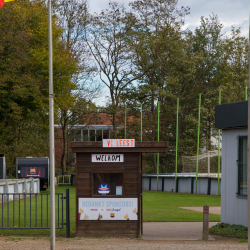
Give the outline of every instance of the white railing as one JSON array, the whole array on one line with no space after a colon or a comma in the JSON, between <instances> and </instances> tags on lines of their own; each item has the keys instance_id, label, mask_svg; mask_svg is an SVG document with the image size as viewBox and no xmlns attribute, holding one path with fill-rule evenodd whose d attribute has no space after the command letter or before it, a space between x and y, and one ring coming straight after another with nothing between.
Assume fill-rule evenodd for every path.
<instances>
[{"instance_id":1,"label":"white railing","mask_svg":"<svg viewBox=\"0 0 250 250\"><path fill-rule=\"evenodd\" d=\"M29 193L40 193L40 180L38 179L31 178L27 179L1 179L0 182L0 194L3 193L8 193L12 194L12 195L8 195L9 197L9 201L13 200L13 195L15 193L24 193L22 194ZM3 202L7 202L7 194L3 199L5 200ZM2 200L1 198L0 203L2 203Z\"/></svg>"}]
</instances>

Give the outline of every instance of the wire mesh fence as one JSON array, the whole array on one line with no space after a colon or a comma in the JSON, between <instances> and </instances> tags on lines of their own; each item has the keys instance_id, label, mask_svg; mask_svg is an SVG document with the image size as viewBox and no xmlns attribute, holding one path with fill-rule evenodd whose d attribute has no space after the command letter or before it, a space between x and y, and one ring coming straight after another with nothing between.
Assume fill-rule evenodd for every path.
<instances>
[{"instance_id":1,"label":"wire mesh fence","mask_svg":"<svg viewBox=\"0 0 250 250\"><path fill-rule=\"evenodd\" d=\"M198 156L198 170L197 168L198 173L218 173L218 150L213 150L215 151L209 151ZM182 165L183 163L182 172L185 173L194 173L196 172L197 164L197 156L182 156Z\"/></svg>"}]
</instances>

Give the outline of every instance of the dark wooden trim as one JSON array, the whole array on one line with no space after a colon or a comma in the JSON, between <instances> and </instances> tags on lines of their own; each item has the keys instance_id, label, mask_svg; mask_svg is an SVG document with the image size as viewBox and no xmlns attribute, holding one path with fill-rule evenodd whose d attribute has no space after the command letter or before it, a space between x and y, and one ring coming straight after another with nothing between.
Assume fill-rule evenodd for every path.
<instances>
[{"instance_id":1,"label":"dark wooden trim","mask_svg":"<svg viewBox=\"0 0 250 250\"><path fill-rule=\"evenodd\" d=\"M166 153L168 152L168 148L152 147L145 148L147 147L138 147L132 148L112 148L112 153L127 153L131 152L148 153ZM88 152L93 153L93 152L97 153L101 152L102 153L110 153L111 148L107 148L87 147L73 147L72 150L73 153L82 152Z\"/></svg>"},{"instance_id":2,"label":"dark wooden trim","mask_svg":"<svg viewBox=\"0 0 250 250\"><path fill-rule=\"evenodd\" d=\"M88 236L97 237L126 237L128 238L133 237L137 237L138 226L137 225L137 221L81 221L84 223L80 223L79 228L79 232L78 236L81 237L90 237Z\"/></svg>"},{"instance_id":3,"label":"dark wooden trim","mask_svg":"<svg viewBox=\"0 0 250 250\"><path fill-rule=\"evenodd\" d=\"M133 150L131 151L134 152L133 149L138 148L147 148L152 147L165 148L169 146L169 142L167 141L136 141L135 143L135 147L128 147ZM73 148L86 147L86 148L90 147L99 148L97 147L104 149L102 145L102 141L95 142L93 141L86 141L82 142L78 141L71 141L70 143L70 147ZM116 149L116 147L112 147L114 148L107 148L110 150ZM126 147L120 147L123 149ZM110 140L112 140L111 138Z\"/></svg>"},{"instance_id":4,"label":"dark wooden trim","mask_svg":"<svg viewBox=\"0 0 250 250\"><path fill-rule=\"evenodd\" d=\"M70 142L70 146L72 150L72 152L91 152L91 153L95 151L97 153L101 152L102 153L114 153L137 152L166 153L168 152L169 142L167 141L153 142L155 141L149 141L145 142L135 142L135 147L124 147L116 148L118 147L110 148L103 148L102 146L102 142Z\"/></svg>"},{"instance_id":5,"label":"dark wooden trim","mask_svg":"<svg viewBox=\"0 0 250 250\"><path fill-rule=\"evenodd\" d=\"M76 158L75 169L76 181L75 179L76 183L75 190L76 194L75 192L76 202L76 211L75 216L76 214L75 218L76 220L76 235L78 235L78 205L79 207L78 202L78 187L77 183L78 177L77 164L78 166L77 161L77 160Z\"/></svg>"},{"instance_id":6,"label":"dark wooden trim","mask_svg":"<svg viewBox=\"0 0 250 250\"><path fill-rule=\"evenodd\" d=\"M140 199L141 201L141 217L140 215L141 219L141 235L143 235L143 199L142 184L142 153L140 153L141 163L140 167L140 171L141 187Z\"/></svg>"},{"instance_id":7,"label":"dark wooden trim","mask_svg":"<svg viewBox=\"0 0 250 250\"><path fill-rule=\"evenodd\" d=\"M142 182L141 166L141 152L138 156L138 182L139 180L138 187L138 212L137 210L138 216L138 238L140 238L141 234L141 226L142 228L141 221L141 215L142 211L141 206L141 196L142 190L141 190L142 185L141 180Z\"/></svg>"},{"instance_id":8,"label":"dark wooden trim","mask_svg":"<svg viewBox=\"0 0 250 250\"><path fill-rule=\"evenodd\" d=\"M93 171L91 171L90 173L91 177L90 175L91 181L90 187L91 189L91 193L90 191L91 197L94 197L93 190Z\"/></svg>"}]
</instances>

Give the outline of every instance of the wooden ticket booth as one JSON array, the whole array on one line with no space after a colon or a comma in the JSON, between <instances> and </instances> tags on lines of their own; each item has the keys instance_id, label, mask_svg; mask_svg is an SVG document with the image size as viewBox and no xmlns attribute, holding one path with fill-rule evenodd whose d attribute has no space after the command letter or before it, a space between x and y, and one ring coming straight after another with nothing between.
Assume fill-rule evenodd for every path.
<instances>
[{"instance_id":1,"label":"wooden ticket booth","mask_svg":"<svg viewBox=\"0 0 250 250\"><path fill-rule=\"evenodd\" d=\"M70 145L72 152L76 153L76 233L78 237L140 237L142 233L142 190L141 153L146 152L154 153L167 152L168 146L168 142L138 142L131 139L111 139L100 142L71 142Z\"/></svg>"}]
</instances>

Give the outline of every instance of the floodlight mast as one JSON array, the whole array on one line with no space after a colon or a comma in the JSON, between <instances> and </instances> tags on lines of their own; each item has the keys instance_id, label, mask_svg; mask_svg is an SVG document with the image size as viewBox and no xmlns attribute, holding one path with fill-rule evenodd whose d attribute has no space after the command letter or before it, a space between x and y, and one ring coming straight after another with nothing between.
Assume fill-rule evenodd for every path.
<instances>
[{"instance_id":1,"label":"floodlight mast","mask_svg":"<svg viewBox=\"0 0 250 250\"><path fill-rule=\"evenodd\" d=\"M52 21L51 4L51 0L48 0L48 14L49 46L49 130L50 152L50 220L51 220L50 224L51 246L50 250L55 250L55 177L55 159L54 138L54 104L53 83L53 58L52 37Z\"/></svg>"},{"instance_id":2,"label":"floodlight mast","mask_svg":"<svg viewBox=\"0 0 250 250\"><path fill-rule=\"evenodd\" d=\"M249 94L250 86L250 11L249 13L249 72L248 95L248 136L247 143L248 147L247 156L247 198L248 216L248 229L250 228L250 191L250 98ZM250 240L248 240L248 250L250 250ZM250 230L248 230L248 235L248 239L250 239Z\"/></svg>"}]
</instances>

